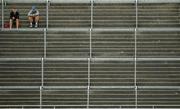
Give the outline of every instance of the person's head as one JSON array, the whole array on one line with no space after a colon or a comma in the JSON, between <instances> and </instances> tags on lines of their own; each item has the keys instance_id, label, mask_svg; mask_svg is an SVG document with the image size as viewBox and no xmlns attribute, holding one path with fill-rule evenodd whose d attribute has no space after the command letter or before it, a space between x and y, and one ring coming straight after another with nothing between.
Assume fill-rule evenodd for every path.
<instances>
[{"instance_id":1,"label":"person's head","mask_svg":"<svg viewBox=\"0 0 180 109\"><path fill-rule=\"evenodd\" d=\"M32 8L32 10L36 10L36 6L33 5Z\"/></svg>"},{"instance_id":2,"label":"person's head","mask_svg":"<svg viewBox=\"0 0 180 109\"><path fill-rule=\"evenodd\" d=\"M15 5L13 6L12 7L12 11L15 13L17 10Z\"/></svg>"}]
</instances>

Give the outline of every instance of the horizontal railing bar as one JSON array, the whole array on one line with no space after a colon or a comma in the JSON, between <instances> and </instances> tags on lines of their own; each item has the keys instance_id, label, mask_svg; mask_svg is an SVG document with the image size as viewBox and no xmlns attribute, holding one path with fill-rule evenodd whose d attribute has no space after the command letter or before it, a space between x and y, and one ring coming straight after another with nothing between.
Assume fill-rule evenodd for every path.
<instances>
[{"instance_id":1,"label":"horizontal railing bar","mask_svg":"<svg viewBox=\"0 0 180 109\"><path fill-rule=\"evenodd\" d=\"M66 61L70 60L75 61L87 61L89 59L87 58L46 58L43 60L52 61Z\"/></svg>"},{"instance_id":2,"label":"horizontal railing bar","mask_svg":"<svg viewBox=\"0 0 180 109\"><path fill-rule=\"evenodd\" d=\"M39 86L0 86L0 90L2 90L3 88L3 90L16 89L39 89L41 87Z\"/></svg>"},{"instance_id":3,"label":"horizontal railing bar","mask_svg":"<svg viewBox=\"0 0 180 109\"><path fill-rule=\"evenodd\" d=\"M41 58L0 58L0 61L41 61Z\"/></svg>"},{"instance_id":4,"label":"horizontal railing bar","mask_svg":"<svg viewBox=\"0 0 180 109\"><path fill-rule=\"evenodd\" d=\"M50 0L51 3L91 3L91 0Z\"/></svg>"},{"instance_id":5,"label":"horizontal railing bar","mask_svg":"<svg viewBox=\"0 0 180 109\"><path fill-rule=\"evenodd\" d=\"M137 58L137 61L180 61L180 58ZM134 58L91 58L92 61L134 61ZM86 61L89 59L87 58L44 58L45 60L52 61L69 61L67 60L72 61L70 60L75 61ZM42 59L40 58L0 58L0 61L39 61Z\"/></svg>"},{"instance_id":6,"label":"horizontal railing bar","mask_svg":"<svg viewBox=\"0 0 180 109\"><path fill-rule=\"evenodd\" d=\"M166 90L173 89L173 90L178 89L179 91L180 87L180 86L137 86L138 89L144 89L142 90L147 89L155 90L164 89L168 89ZM51 90L55 89L53 90L58 89L85 89L89 87L87 86L43 86L43 89L46 90L51 89ZM0 90L11 90L15 89L13 90L18 89L38 89L41 87L39 86L0 86ZM133 89L136 87L134 86L90 86L91 89Z\"/></svg>"},{"instance_id":7,"label":"horizontal railing bar","mask_svg":"<svg viewBox=\"0 0 180 109\"><path fill-rule=\"evenodd\" d=\"M135 3L135 0L94 0L94 3Z\"/></svg>"},{"instance_id":8,"label":"horizontal railing bar","mask_svg":"<svg viewBox=\"0 0 180 109\"><path fill-rule=\"evenodd\" d=\"M132 86L90 86L90 88L95 89L106 89L111 88L109 89L113 88L111 89L117 89L115 88L120 89L134 89L136 87Z\"/></svg>"},{"instance_id":9,"label":"horizontal railing bar","mask_svg":"<svg viewBox=\"0 0 180 109\"><path fill-rule=\"evenodd\" d=\"M138 0L138 3L180 3L180 0Z\"/></svg>"},{"instance_id":10,"label":"horizontal railing bar","mask_svg":"<svg viewBox=\"0 0 180 109\"><path fill-rule=\"evenodd\" d=\"M159 32L166 31L164 32L169 31L180 31L180 29L178 28L139 28L136 30L141 32L142 31L148 31Z\"/></svg>"},{"instance_id":11,"label":"horizontal railing bar","mask_svg":"<svg viewBox=\"0 0 180 109\"><path fill-rule=\"evenodd\" d=\"M92 31L123 31L121 32L126 31L124 32L129 31L134 31L134 28L93 28Z\"/></svg>"},{"instance_id":12,"label":"horizontal railing bar","mask_svg":"<svg viewBox=\"0 0 180 109\"><path fill-rule=\"evenodd\" d=\"M146 31L159 32L168 31L166 32L180 31L180 29L178 28L138 28L137 31L141 32ZM98 31L96 32L101 31L108 31L106 32L112 31L113 33L113 31L128 32L128 31L130 32L134 32L135 30L135 28L93 28L92 31L94 32ZM56 32L61 31L59 32L64 31L68 31L66 32L70 31L81 32L85 31L83 32L88 32L90 31L89 28L50 28L46 30L49 31L54 31ZM42 31L43 33L44 29L45 28L35 28L37 29L30 28L26 28L12 29L8 29L6 28L2 29L1 27L0 31L16 31L14 32L21 31L19 32L24 31L39 31L41 32Z\"/></svg>"},{"instance_id":13,"label":"horizontal railing bar","mask_svg":"<svg viewBox=\"0 0 180 109\"><path fill-rule=\"evenodd\" d=\"M180 3L180 1L178 0L138 0L138 3ZM48 0L52 3L91 3L91 0ZM94 3L135 3L135 0L94 0ZM5 0L5 2L12 3L46 3L46 0Z\"/></svg>"},{"instance_id":14,"label":"horizontal railing bar","mask_svg":"<svg viewBox=\"0 0 180 109\"><path fill-rule=\"evenodd\" d=\"M46 3L46 0L4 0L5 2L10 3Z\"/></svg>"},{"instance_id":15,"label":"horizontal railing bar","mask_svg":"<svg viewBox=\"0 0 180 109\"><path fill-rule=\"evenodd\" d=\"M138 89L180 89L180 86L138 86Z\"/></svg>"},{"instance_id":16,"label":"horizontal railing bar","mask_svg":"<svg viewBox=\"0 0 180 109\"><path fill-rule=\"evenodd\" d=\"M180 61L180 58L137 58L137 61Z\"/></svg>"},{"instance_id":17,"label":"horizontal railing bar","mask_svg":"<svg viewBox=\"0 0 180 109\"><path fill-rule=\"evenodd\" d=\"M41 105L1 105L0 106L1 107L23 107L21 106L26 107L37 107ZM75 107L78 106L76 107L83 106L88 106L86 105L42 105L44 107L52 107L50 106L55 107L53 106L57 107L59 106L66 107L71 107L71 106ZM125 107L128 106L134 106L136 105L119 105L116 104L112 105L89 105L92 107L94 106L98 107L109 106L114 106L112 107L117 106ZM180 105L137 105L137 106L141 106L152 107L153 106L157 107L160 106L158 107L163 106L172 106L173 107L180 106Z\"/></svg>"},{"instance_id":18,"label":"horizontal railing bar","mask_svg":"<svg viewBox=\"0 0 180 109\"><path fill-rule=\"evenodd\" d=\"M13 31L17 32L18 31L22 32L20 31L32 31L37 32L35 31L39 32L40 31L41 32L42 31L43 33L44 29L45 28L34 28L36 29L30 28L22 28L16 29L12 28L14 29L5 28L0 30L3 31L9 31L7 32L11 31L9 32Z\"/></svg>"},{"instance_id":19,"label":"horizontal railing bar","mask_svg":"<svg viewBox=\"0 0 180 109\"><path fill-rule=\"evenodd\" d=\"M89 33L89 28L51 28L47 29L47 31L88 31Z\"/></svg>"},{"instance_id":20,"label":"horizontal railing bar","mask_svg":"<svg viewBox=\"0 0 180 109\"><path fill-rule=\"evenodd\" d=\"M134 58L91 58L92 61L134 61Z\"/></svg>"},{"instance_id":21,"label":"horizontal railing bar","mask_svg":"<svg viewBox=\"0 0 180 109\"><path fill-rule=\"evenodd\" d=\"M50 89L85 89L89 86L43 86L43 89L47 90Z\"/></svg>"}]
</instances>

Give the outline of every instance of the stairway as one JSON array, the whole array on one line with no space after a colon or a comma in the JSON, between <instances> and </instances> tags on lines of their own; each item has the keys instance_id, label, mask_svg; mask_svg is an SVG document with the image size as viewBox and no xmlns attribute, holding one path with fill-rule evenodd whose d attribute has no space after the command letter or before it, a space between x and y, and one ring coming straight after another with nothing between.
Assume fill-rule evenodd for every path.
<instances>
[{"instance_id":1,"label":"stairway","mask_svg":"<svg viewBox=\"0 0 180 109\"><path fill-rule=\"evenodd\" d=\"M159 58L178 58L180 55L180 47L179 42L180 44L179 35L179 31L174 30L170 31L166 30L162 31L161 30L157 31L149 30L151 31L142 31L138 32L137 39L137 56L140 57L149 57L154 58L152 57Z\"/></svg>"},{"instance_id":2,"label":"stairway","mask_svg":"<svg viewBox=\"0 0 180 109\"><path fill-rule=\"evenodd\" d=\"M28 60L1 60L0 65L0 82L0 86L37 86L41 85L41 61L36 60L32 61L34 60L26 61Z\"/></svg>"},{"instance_id":3,"label":"stairway","mask_svg":"<svg viewBox=\"0 0 180 109\"><path fill-rule=\"evenodd\" d=\"M82 4L84 3L72 4L71 3L65 4L51 3L50 7L49 8L49 27L58 28L67 28L69 27L74 28L81 27L85 28L89 28L91 24L91 17L90 4Z\"/></svg>"},{"instance_id":4,"label":"stairway","mask_svg":"<svg viewBox=\"0 0 180 109\"><path fill-rule=\"evenodd\" d=\"M20 13L21 27L19 30L13 29L12 30L6 29L0 31L0 109L62 109L79 108L83 109L87 108L96 109L171 109L180 108L180 61L179 57L180 53L179 36L179 19L180 3L138 3L138 19L136 17L136 3L101 3L94 1L93 13L91 13L91 3L49 3L49 9L48 28L46 28L46 3L35 3L41 14L40 28L36 29L29 29L28 26L27 14L29 10L34 3L7 3L5 7L5 22L9 22L9 13L12 6L15 5ZM139 21L136 29L136 20Z\"/></svg>"},{"instance_id":5,"label":"stairway","mask_svg":"<svg viewBox=\"0 0 180 109\"><path fill-rule=\"evenodd\" d=\"M136 20L135 4L128 4L112 3L105 4L101 3L95 3L94 6L93 20L94 28L106 28L110 27L117 28L124 27L122 28L131 27L135 27L136 23L135 18Z\"/></svg>"},{"instance_id":6,"label":"stairway","mask_svg":"<svg viewBox=\"0 0 180 109\"><path fill-rule=\"evenodd\" d=\"M54 90L50 89L47 89L43 91L43 104L48 105L67 105L66 107L68 106L70 109L71 105L80 105L79 107L83 107L81 105L86 105L87 95L87 91L84 89L71 89L67 88L69 89L58 89ZM58 109L58 106L57 107Z\"/></svg>"},{"instance_id":7,"label":"stairway","mask_svg":"<svg viewBox=\"0 0 180 109\"><path fill-rule=\"evenodd\" d=\"M137 81L138 86L179 86L180 84L180 79L179 81L180 74L179 70L180 66L180 61L170 60L172 61L162 60L151 61L147 61L143 60L145 61L138 61L137 64Z\"/></svg>"},{"instance_id":8,"label":"stairway","mask_svg":"<svg viewBox=\"0 0 180 109\"><path fill-rule=\"evenodd\" d=\"M39 57L39 58L43 56L44 44L44 39L43 32L39 31L1 31L0 34L0 57L3 58L29 58L27 57L35 58Z\"/></svg>"},{"instance_id":9,"label":"stairway","mask_svg":"<svg viewBox=\"0 0 180 109\"><path fill-rule=\"evenodd\" d=\"M130 58L134 56L134 31L128 30L122 31L118 30L114 31L113 30L111 31L108 29L102 30L98 30L94 29L92 33L92 56L96 58Z\"/></svg>"},{"instance_id":10,"label":"stairway","mask_svg":"<svg viewBox=\"0 0 180 109\"><path fill-rule=\"evenodd\" d=\"M133 105L135 104L135 100L134 95L135 97L135 91L131 89L123 89L113 88L105 89L107 88L102 89L98 88L93 88L91 91L90 100L90 104L93 105L97 105L101 107L102 108L120 108L121 105ZM92 108L96 108L96 106L92 106ZM106 106L100 106L102 105L108 105Z\"/></svg>"},{"instance_id":11,"label":"stairway","mask_svg":"<svg viewBox=\"0 0 180 109\"><path fill-rule=\"evenodd\" d=\"M138 9L139 7L138 12L139 10L138 15L139 25L137 26L142 27L180 27L180 4L176 3L177 4L173 3L159 3L155 4L153 3L145 4L141 3L143 4L139 4Z\"/></svg>"},{"instance_id":12,"label":"stairway","mask_svg":"<svg viewBox=\"0 0 180 109\"><path fill-rule=\"evenodd\" d=\"M62 30L64 31L56 30L49 30L47 33L47 57L56 58L87 58L89 55L89 39L89 31L74 31Z\"/></svg>"},{"instance_id":13,"label":"stairway","mask_svg":"<svg viewBox=\"0 0 180 109\"><path fill-rule=\"evenodd\" d=\"M11 105L39 105L39 100L40 102L39 97L40 95L38 94L40 94L38 90L31 89L27 90L11 89L12 90L5 89L4 90L0 90L0 96L1 100L0 101L0 105L8 105L3 107L0 107L5 109L7 108L13 108L11 107L10 106ZM22 108L22 106L18 106L20 107L16 107L18 108ZM9 107L8 106L9 104Z\"/></svg>"},{"instance_id":14,"label":"stairway","mask_svg":"<svg viewBox=\"0 0 180 109\"><path fill-rule=\"evenodd\" d=\"M175 89L145 89L141 90L141 88L138 92L138 104L147 105L156 105L158 103L160 105L176 105L180 103L179 98L180 100L179 92L180 94L180 91ZM162 106L157 108L173 108L173 107L168 106L164 107L166 106ZM175 108L179 108L180 107L175 107Z\"/></svg>"},{"instance_id":15,"label":"stairway","mask_svg":"<svg viewBox=\"0 0 180 109\"><path fill-rule=\"evenodd\" d=\"M45 60L44 69L44 85L47 86L87 86L88 78L88 74L87 69L88 65L87 61L83 61L77 60L73 61L65 60L54 60L56 61L50 60Z\"/></svg>"},{"instance_id":16,"label":"stairway","mask_svg":"<svg viewBox=\"0 0 180 109\"><path fill-rule=\"evenodd\" d=\"M130 61L120 61L116 60L110 61L112 60L103 61L93 60L91 63L91 86L123 86L133 86L134 84L134 62Z\"/></svg>"}]
</instances>

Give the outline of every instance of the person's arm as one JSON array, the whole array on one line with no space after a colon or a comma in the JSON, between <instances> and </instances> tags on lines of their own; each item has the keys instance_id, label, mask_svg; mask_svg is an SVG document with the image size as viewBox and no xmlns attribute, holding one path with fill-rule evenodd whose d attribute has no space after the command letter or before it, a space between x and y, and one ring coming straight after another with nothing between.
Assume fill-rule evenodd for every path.
<instances>
[{"instance_id":1,"label":"person's arm","mask_svg":"<svg viewBox=\"0 0 180 109\"><path fill-rule=\"evenodd\" d=\"M39 16L39 11L37 9L35 14L33 15L38 16Z\"/></svg>"},{"instance_id":2,"label":"person's arm","mask_svg":"<svg viewBox=\"0 0 180 109\"><path fill-rule=\"evenodd\" d=\"M13 19L13 12L11 10L10 15L10 19Z\"/></svg>"},{"instance_id":3,"label":"person's arm","mask_svg":"<svg viewBox=\"0 0 180 109\"><path fill-rule=\"evenodd\" d=\"M14 13L10 12L10 19L9 24L10 30L12 28L12 24L13 14Z\"/></svg>"},{"instance_id":4,"label":"person's arm","mask_svg":"<svg viewBox=\"0 0 180 109\"><path fill-rule=\"evenodd\" d=\"M19 15L20 15L18 11L17 13L17 19L19 19Z\"/></svg>"},{"instance_id":5,"label":"person's arm","mask_svg":"<svg viewBox=\"0 0 180 109\"><path fill-rule=\"evenodd\" d=\"M32 13L32 10L30 10L28 14L28 16L34 16L30 13Z\"/></svg>"}]
</instances>

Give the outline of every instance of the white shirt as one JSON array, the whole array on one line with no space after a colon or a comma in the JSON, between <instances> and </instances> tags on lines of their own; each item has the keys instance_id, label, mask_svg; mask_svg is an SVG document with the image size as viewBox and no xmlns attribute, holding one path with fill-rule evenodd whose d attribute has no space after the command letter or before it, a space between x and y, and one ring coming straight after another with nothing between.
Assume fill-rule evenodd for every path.
<instances>
[{"instance_id":1,"label":"white shirt","mask_svg":"<svg viewBox=\"0 0 180 109\"><path fill-rule=\"evenodd\" d=\"M36 8L35 10L31 9L28 14L28 16L39 16L39 12Z\"/></svg>"}]
</instances>

